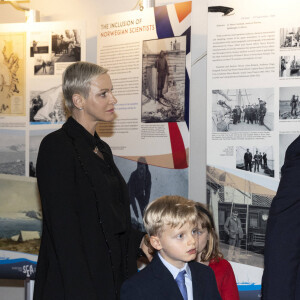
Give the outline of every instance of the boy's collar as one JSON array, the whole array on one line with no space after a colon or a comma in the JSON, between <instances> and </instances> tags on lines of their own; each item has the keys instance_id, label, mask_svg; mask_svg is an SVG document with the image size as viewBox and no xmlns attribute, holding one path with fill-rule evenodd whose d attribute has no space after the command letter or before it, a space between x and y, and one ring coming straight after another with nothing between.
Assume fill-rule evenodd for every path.
<instances>
[{"instance_id":1,"label":"boy's collar","mask_svg":"<svg viewBox=\"0 0 300 300\"><path fill-rule=\"evenodd\" d=\"M187 263L185 263L183 267L180 269L179 269L168 262L163 258L159 252L157 253L159 258L164 265L170 272L174 278L175 279L180 271L185 270L187 275L191 280L192 276L191 278L191 272L189 267Z\"/></svg>"}]
</instances>

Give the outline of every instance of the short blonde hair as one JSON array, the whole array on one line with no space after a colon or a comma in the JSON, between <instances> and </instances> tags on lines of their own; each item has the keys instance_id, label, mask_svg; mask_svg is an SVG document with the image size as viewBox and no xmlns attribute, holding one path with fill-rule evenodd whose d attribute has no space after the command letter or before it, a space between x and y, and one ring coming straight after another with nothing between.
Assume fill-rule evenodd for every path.
<instances>
[{"instance_id":1,"label":"short blonde hair","mask_svg":"<svg viewBox=\"0 0 300 300\"><path fill-rule=\"evenodd\" d=\"M92 63L80 61L81 62L76 62L68 66L64 72L62 78L62 88L64 97L65 105L70 113L74 107L72 97L75 94L79 94L85 98L88 98L90 90L90 85L93 78L99 75L106 74L108 70L98 65Z\"/></svg>"},{"instance_id":2,"label":"short blonde hair","mask_svg":"<svg viewBox=\"0 0 300 300\"><path fill-rule=\"evenodd\" d=\"M180 196L162 196L149 204L146 209L143 219L145 228L149 236L156 236L162 233L165 225L169 225L173 228L178 226L180 227L187 223L197 224L197 210L195 206L195 202Z\"/></svg>"}]
</instances>

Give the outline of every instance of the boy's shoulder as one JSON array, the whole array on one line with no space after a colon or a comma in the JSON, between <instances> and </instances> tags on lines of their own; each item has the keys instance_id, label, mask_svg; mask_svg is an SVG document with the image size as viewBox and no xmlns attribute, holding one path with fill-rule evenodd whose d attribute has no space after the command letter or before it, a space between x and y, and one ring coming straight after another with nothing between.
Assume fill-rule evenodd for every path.
<instances>
[{"instance_id":1,"label":"boy's shoulder","mask_svg":"<svg viewBox=\"0 0 300 300\"><path fill-rule=\"evenodd\" d=\"M159 258L158 255L155 255L151 262L144 268L135 274L125 281L125 283L130 283L134 282L135 284L144 283L147 281L149 282L150 279L160 279L167 276L167 277L171 275Z\"/></svg>"},{"instance_id":2,"label":"boy's shoulder","mask_svg":"<svg viewBox=\"0 0 300 300\"><path fill-rule=\"evenodd\" d=\"M146 290L150 289L153 285L157 284L157 280L158 282L162 275L162 273L159 265L160 261L158 257L154 257L152 261L145 268L138 272L133 275L123 283L122 287L123 291L133 287L136 289L142 290Z\"/></svg>"},{"instance_id":3,"label":"boy's shoulder","mask_svg":"<svg viewBox=\"0 0 300 300\"><path fill-rule=\"evenodd\" d=\"M148 300L152 299L153 294L158 295L156 294L161 294L162 284L166 279L168 282L168 277L161 273L165 273L161 271L158 265L156 265L160 263L156 259L153 263L153 261L146 267L132 276L124 282L121 288L121 300L129 300L141 299ZM172 277L171 272L168 276Z\"/></svg>"}]
</instances>

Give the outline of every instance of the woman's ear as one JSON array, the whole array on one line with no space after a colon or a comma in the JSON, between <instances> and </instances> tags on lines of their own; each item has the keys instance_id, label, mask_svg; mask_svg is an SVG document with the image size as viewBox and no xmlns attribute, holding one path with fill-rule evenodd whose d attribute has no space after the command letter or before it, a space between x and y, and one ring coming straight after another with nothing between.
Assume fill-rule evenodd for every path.
<instances>
[{"instance_id":1,"label":"woman's ear","mask_svg":"<svg viewBox=\"0 0 300 300\"><path fill-rule=\"evenodd\" d=\"M73 104L77 109L82 110L84 107L84 98L79 94L73 94L72 98Z\"/></svg>"},{"instance_id":2,"label":"woman's ear","mask_svg":"<svg viewBox=\"0 0 300 300\"><path fill-rule=\"evenodd\" d=\"M157 250L158 251L160 251L162 248L160 240L158 236L150 236L150 242L153 248Z\"/></svg>"}]
</instances>

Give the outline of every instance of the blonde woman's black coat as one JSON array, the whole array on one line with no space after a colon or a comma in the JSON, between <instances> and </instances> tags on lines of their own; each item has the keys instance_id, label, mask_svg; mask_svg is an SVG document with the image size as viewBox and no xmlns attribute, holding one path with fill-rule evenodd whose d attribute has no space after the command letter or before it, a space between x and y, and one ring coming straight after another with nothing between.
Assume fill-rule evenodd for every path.
<instances>
[{"instance_id":1,"label":"blonde woman's black coat","mask_svg":"<svg viewBox=\"0 0 300 300\"><path fill-rule=\"evenodd\" d=\"M96 139L73 119L69 118L61 129L50 134L43 139L39 151L37 163L37 177L43 212L43 228L40 251L38 261L34 294L34 300L70 300L87 300L102 300L118 299L118 294L122 281L136 272L136 254L143 234L132 229L130 223L130 215L128 194L126 184L113 162L111 151L107 143L101 142L102 150L108 153L111 161L110 166L118 177L122 196L120 200L123 213L124 225L124 231L118 235L119 239L120 249L116 249L111 215L112 203L112 192L105 176L102 161L93 151ZM121 274L115 274L112 257L117 253L121 253L122 265ZM118 275L119 281L115 282Z\"/></svg>"}]
</instances>

